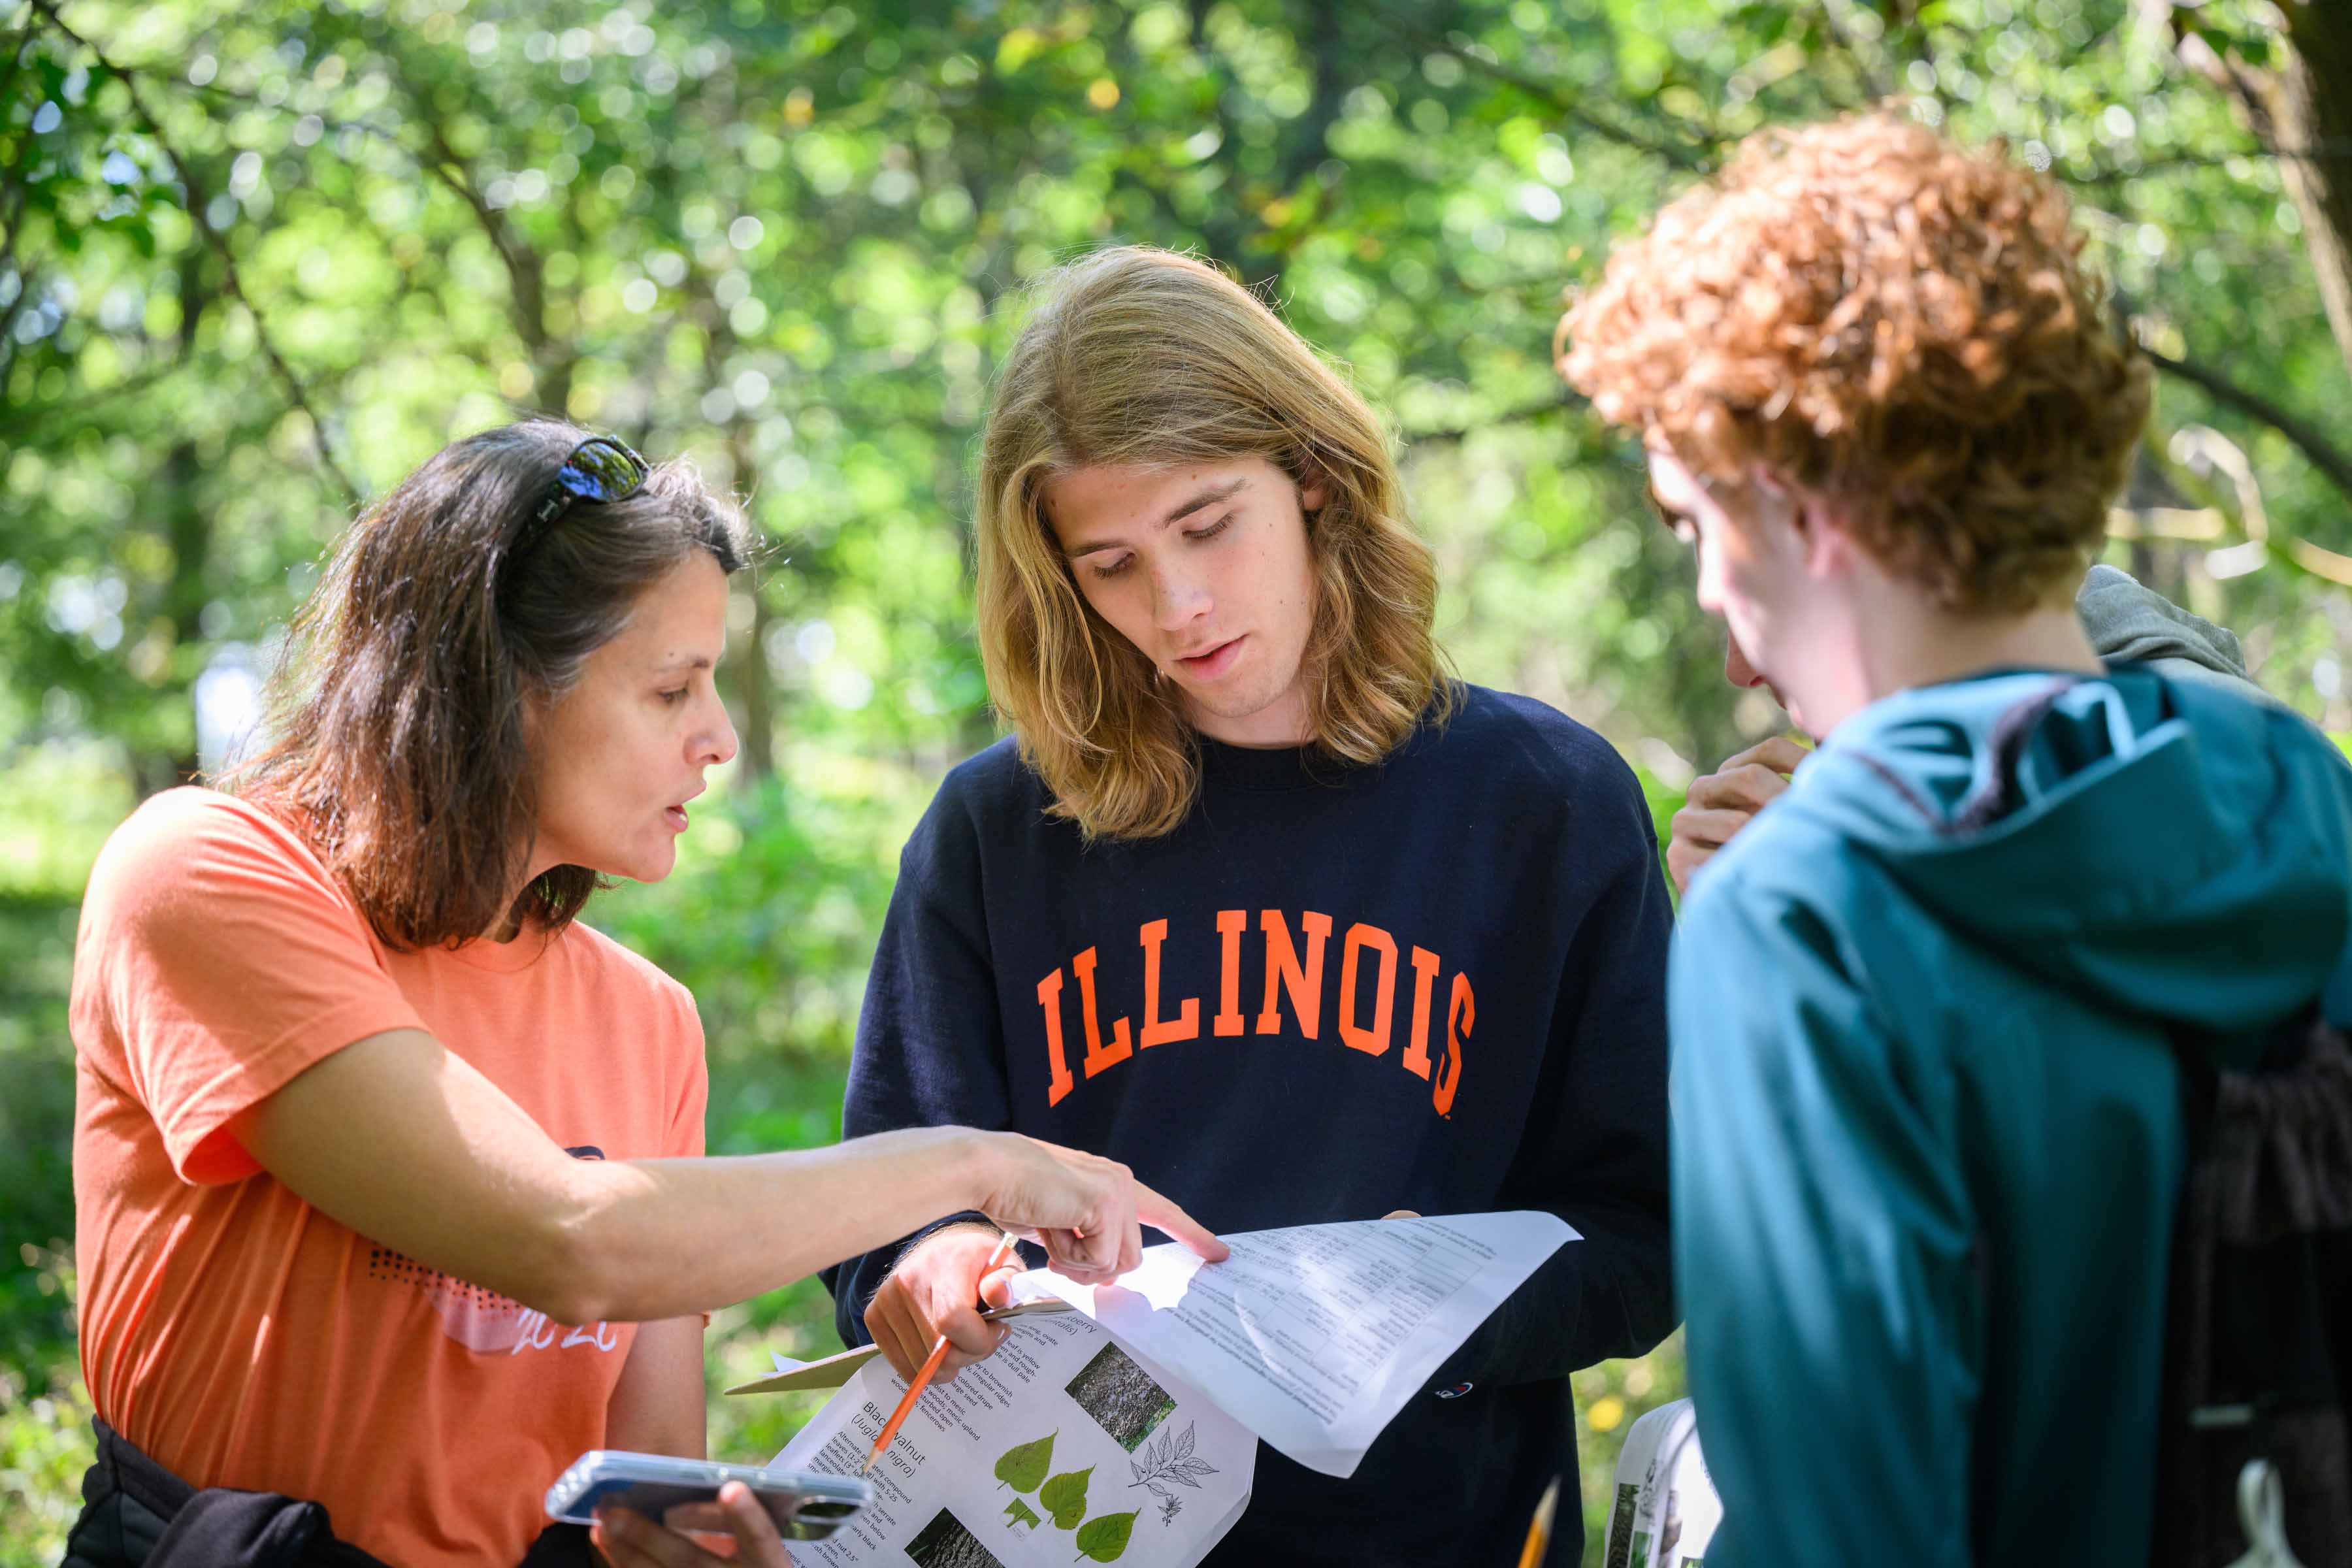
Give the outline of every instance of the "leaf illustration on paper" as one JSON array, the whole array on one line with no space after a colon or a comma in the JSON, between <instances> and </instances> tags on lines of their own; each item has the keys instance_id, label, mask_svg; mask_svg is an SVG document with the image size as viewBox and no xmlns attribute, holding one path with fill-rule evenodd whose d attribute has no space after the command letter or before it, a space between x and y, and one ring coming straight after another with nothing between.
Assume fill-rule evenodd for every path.
<instances>
[{"instance_id":1,"label":"leaf illustration on paper","mask_svg":"<svg viewBox=\"0 0 2352 1568\"><path fill-rule=\"evenodd\" d=\"M1034 1531L1041 1522L1041 1518L1020 1499L1016 1497L1009 1503L1004 1510L1012 1521L1006 1528L1010 1529L1015 1524L1025 1524Z\"/></svg>"},{"instance_id":2,"label":"leaf illustration on paper","mask_svg":"<svg viewBox=\"0 0 2352 1568\"><path fill-rule=\"evenodd\" d=\"M1017 1492L1034 1491L1045 1477L1050 1466L1056 1432L1008 1450L996 1463L993 1472L996 1478Z\"/></svg>"},{"instance_id":3,"label":"leaf illustration on paper","mask_svg":"<svg viewBox=\"0 0 2352 1568\"><path fill-rule=\"evenodd\" d=\"M1038 1494L1039 1503L1050 1512L1056 1528L1069 1530L1076 1528L1086 1510L1088 1482L1093 1468L1089 1466L1084 1470L1062 1473L1048 1479Z\"/></svg>"},{"instance_id":4,"label":"leaf illustration on paper","mask_svg":"<svg viewBox=\"0 0 2352 1568\"><path fill-rule=\"evenodd\" d=\"M1146 1445L1143 1459L1129 1488L1144 1486L1161 1498L1171 1497L1163 1483L1172 1483L1200 1490L1199 1476L1218 1474L1214 1467L1192 1456L1196 1424L1189 1424L1181 1434L1163 1434L1165 1440Z\"/></svg>"},{"instance_id":5,"label":"leaf illustration on paper","mask_svg":"<svg viewBox=\"0 0 2352 1568\"><path fill-rule=\"evenodd\" d=\"M1129 1541L1137 1513L1130 1512L1099 1516L1087 1522L1077 1532L1076 1542L1082 1559L1090 1558L1100 1563L1110 1563L1122 1555Z\"/></svg>"}]
</instances>

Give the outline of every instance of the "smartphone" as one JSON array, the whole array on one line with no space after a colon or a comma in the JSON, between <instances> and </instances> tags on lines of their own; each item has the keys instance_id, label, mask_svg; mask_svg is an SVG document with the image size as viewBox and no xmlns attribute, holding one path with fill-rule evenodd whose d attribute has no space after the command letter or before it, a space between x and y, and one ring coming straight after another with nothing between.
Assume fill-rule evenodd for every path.
<instances>
[{"instance_id":1,"label":"smartphone","mask_svg":"<svg viewBox=\"0 0 2352 1568\"><path fill-rule=\"evenodd\" d=\"M740 1480L761 1504L785 1540L823 1540L874 1500L873 1484L860 1478L780 1470L625 1451L594 1450L581 1455L545 1494L546 1513L559 1521L591 1524L594 1510L604 1504L628 1508L660 1524L680 1505L706 1504L672 1527L706 1533L718 1517L715 1499L725 1481Z\"/></svg>"}]
</instances>

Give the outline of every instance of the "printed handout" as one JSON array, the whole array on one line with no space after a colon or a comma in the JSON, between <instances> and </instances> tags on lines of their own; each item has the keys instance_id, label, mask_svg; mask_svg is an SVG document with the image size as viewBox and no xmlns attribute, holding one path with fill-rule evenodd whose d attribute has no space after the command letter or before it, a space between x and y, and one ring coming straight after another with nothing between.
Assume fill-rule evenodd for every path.
<instances>
[{"instance_id":1,"label":"printed handout","mask_svg":"<svg viewBox=\"0 0 2352 1568\"><path fill-rule=\"evenodd\" d=\"M878 1500L827 1542L790 1545L796 1563L835 1568L911 1560L921 1568L997 1568L1117 1561L1146 1568L1191 1568L1233 1525L1250 1498L1257 1438L1324 1475L1351 1476L1369 1446L1474 1331L1575 1231L1551 1214L1517 1212L1308 1226L1224 1236L1233 1256L1212 1265L1175 1243L1145 1249L1142 1265L1111 1286L1081 1287L1042 1268L1013 1280L1010 1331L998 1352L925 1393L872 1475ZM906 1386L884 1361L845 1353L730 1392L818 1386L817 1379L848 1378L841 1392L775 1459L780 1468L855 1474Z\"/></svg>"},{"instance_id":2,"label":"printed handout","mask_svg":"<svg viewBox=\"0 0 2352 1568\"><path fill-rule=\"evenodd\" d=\"M1512 1212L1311 1226L1226 1236L1231 1259L1211 1265L1172 1242L1146 1249L1142 1266L1112 1285L1083 1288L1046 1270L1032 1270L1013 1281L1014 1302L1056 1296L1103 1325L1124 1345L1187 1381L1265 1441L1303 1466L1337 1478L1350 1476L1371 1442L1445 1360L1575 1230L1549 1213Z\"/></svg>"},{"instance_id":3,"label":"printed handout","mask_svg":"<svg viewBox=\"0 0 2352 1568\"><path fill-rule=\"evenodd\" d=\"M1145 1568L1182 1568L1200 1560L1240 1515L1249 1498L1256 1452L1253 1435L1174 1376L1128 1352L1079 1312L1021 1318L992 1357L927 1390L873 1471L877 1500L825 1542L788 1544L795 1563L832 1568L912 1561L920 1568L1003 1568L1094 1562ZM834 1399L774 1459L779 1468L854 1475L907 1385L878 1358L864 1364Z\"/></svg>"}]
</instances>

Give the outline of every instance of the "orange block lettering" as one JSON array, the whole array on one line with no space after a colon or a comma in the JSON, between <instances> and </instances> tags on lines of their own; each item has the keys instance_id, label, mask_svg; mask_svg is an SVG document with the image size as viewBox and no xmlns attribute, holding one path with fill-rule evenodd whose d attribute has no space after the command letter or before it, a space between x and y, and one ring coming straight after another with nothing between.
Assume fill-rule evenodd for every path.
<instances>
[{"instance_id":1,"label":"orange block lettering","mask_svg":"<svg viewBox=\"0 0 2352 1568\"><path fill-rule=\"evenodd\" d=\"M1247 926L1247 911L1240 910L1219 910L1215 921L1221 942L1220 1009L1213 1023L1213 1033L1219 1037L1239 1036L1244 1030L1244 1017L1238 1009L1240 940Z\"/></svg>"},{"instance_id":2,"label":"orange block lettering","mask_svg":"<svg viewBox=\"0 0 2352 1568\"><path fill-rule=\"evenodd\" d=\"M1045 1016L1050 1069L1048 1108L1057 1104L1073 1089L1075 1080L1067 1069L1059 1003L1064 982L1063 971L1058 967L1037 984L1036 994Z\"/></svg>"},{"instance_id":3,"label":"orange block lettering","mask_svg":"<svg viewBox=\"0 0 2352 1568\"><path fill-rule=\"evenodd\" d=\"M1361 922L1350 926L1345 940L1338 1028L1346 1046L1376 1057L1385 1053L1391 1042L1393 989L1398 953L1394 938L1385 931ZM1358 967L1360 954L1368 948L1380 953L1380 965L1375 985L1377 999L1373 1023L1370 1028L1361 1027L1354 1021L1358 996Z\"/></svg>"},{"instance_id":4,"label":"orange block lettering","mask_svg":"<svg viewBox=\"0 0 2352 1568\"><path fill-rule=\"evenodd\" d=\"M1281 1021L1276 1006L1277 988L1286 989L1302 1036L1310 1040L1318 1037L1320 993L1325 942L1333 927L1329 916L1307 910L1301 913L1300 923L1308 939L1307 956L1303 965L1297 956L1285 918L1279 910L1261 910L1260 928L1266 937L1266 980L1264 1005L1255 1025L1255 1033L1263 1036L1279 1033Z\"/></svg>"},{"instance_id":5,"label":"orange block lettering","mask_svg":"<svg viewBox=\"0 0 2352 1568\"><path fill-rule=\"evenodd\" d=\"M1145 954L1144 985L1145 994L1144 1020L1139 1044L1146 1049L1156 1045L1196 1038L1199 1033L1199 999L1184 999L1174 1020L1162 1019L1159 1013L1161 946L1168 933L1169 921L1162 919L1143 924L1139 934Z\"/></svg>"},{"instance_id":6,"label":"orange block lettering","mask_svg":"<svg viewBox=\"0 0 2352 1568\"><path fill-rule=\"evenodd\" d=\"M1098 1026L1095 976L1097 962L1097 950L1092 946L1073 959L1072 966L1079 984L1086 1047L1083 1068L1089 1079L1100 1071L1128 1058L1131 1053L1129 1020L1123 1016L1115 1020L1111 1044L1107 1047L1103 1045Z\"/></svg>"},{"instance_id":7,"label":"orange block lettering","mask_svg":"<svg viewBox=\"0 0 2352 1568\"><path fill-rule=\"evenodd\" d=\"M1433 1089L1433 1105L1441 1116L1449 1115L1457 1089L1462 1066L1462 1042L1469 1037L1475 1018L1475 1002L1466 973L1455 974L1450 998L1446 1054Z\"/></svg>"},{"instance_id":8,"label":"orange block lettering","mask_svg":"<svg viewBox=\"0 0 2352 1568\"><path fill-rule=\"evenodd\" d=\"M1413 1007L1410 1038L1402 1058L1404 1067L1425 1079L1430 1077L1431 1064L1425 1049L1429 1036L1430 1012L1433 985L1441 966L1440 956L1416 945L1411 951L1411 963L1415 973Z\"/></svg>"}]
</instances>

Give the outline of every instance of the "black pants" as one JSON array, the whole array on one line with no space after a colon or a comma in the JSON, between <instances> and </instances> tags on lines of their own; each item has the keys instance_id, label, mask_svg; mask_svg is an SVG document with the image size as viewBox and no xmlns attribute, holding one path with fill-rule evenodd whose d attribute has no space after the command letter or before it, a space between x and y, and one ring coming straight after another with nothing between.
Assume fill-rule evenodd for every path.
<instances>
[{"instance_id":1,"label":"black pants","mask_svg":"<svg viewBox=\"0 0 2352 1568\"><path fill-rule=\"evenodd\" d=\"M82 1480L84 1508L69 1535L63 1568L390 1568L379 1559L336 1537L323 1505L278 1494L193 1488L96 1418L97 1457ZM587 1568L595 1562L583 1526L553 1524L534 1542L520 1568Z\"/></svg>"}]
</instances>

